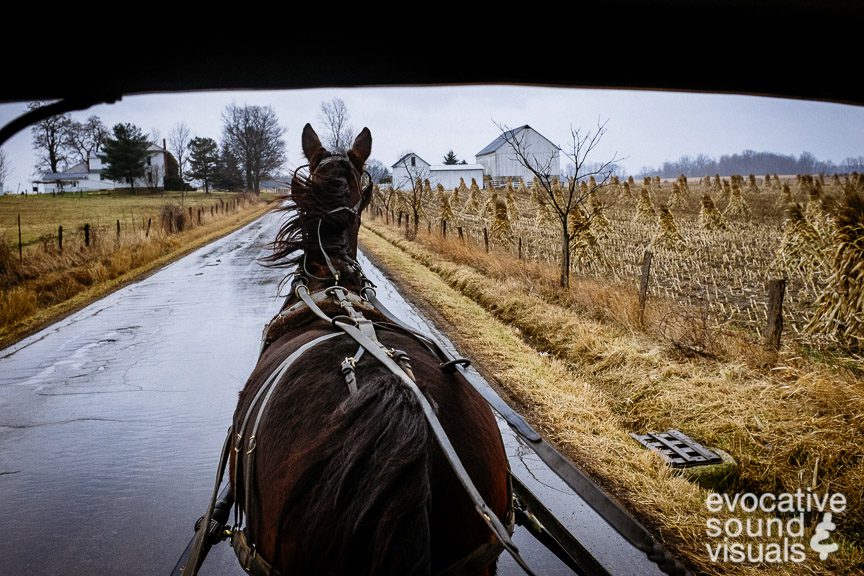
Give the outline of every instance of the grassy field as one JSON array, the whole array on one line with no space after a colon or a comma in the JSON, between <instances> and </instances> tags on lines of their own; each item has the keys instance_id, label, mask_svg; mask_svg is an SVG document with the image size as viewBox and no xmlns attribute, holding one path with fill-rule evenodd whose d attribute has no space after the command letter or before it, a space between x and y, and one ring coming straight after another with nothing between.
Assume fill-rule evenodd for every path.
<instances>
[{"instance_id":1,"label":"grassy field","mask_svg":"<svg viewBox=\"0 0 864 576\"><path fill-rule=\"evenodd\" d=\"M113 191L80 196L60 195L0 196L0 347L6 346L41 327L172 260L245 224L267 211L272 197L210 193L134 193ZM20 214L22 247L19 257L18 238L18 218ZM59 226L63 227L62 251L59 239ZM84 225L89 225L89 246L84 231Z\"/></svg>"},{"instance_id":2,"label":"grassy field","mask_svg":"<svg viewBox=\"0 0 864 576\"><path fill-rule=\"evenodd\" d=\"M463 352L476 360L490 378L536 426L609 491L628 505L658 536L702 574L854 574L864 569L864 453L864 365L854 359L800 354L797 348L788 344L777 356L765 353L745 325L713 334L712 355L693 355L672 343L683 335L670 334L669 317L682 311L678 299L655 293L642 324L638 321L638 301L634 284L576 274L568 291L557 287L557 269L552 259L518 259L512 246L485 252L483 244L422 232L413 240L406 239L404 231L368 217L361 238L362 248L439 321ZM844 493L849 502L846 513L835 519L840 550L821 563L811 552L806 563L764 563L760 565L710 562L705 545L717 542L705 535L707 522L706 489L673 472L628 435L679 428L706 445L724 450L736 458L740 470L725 489L729 493L807 490ZM819 517L807 516L808 537ZM749 537L748 542L772 542Z\"/></svg>"},{"instance_id":3,"label":"grassy field","mask_svg":"<svg viewBox=\"0 0 864 576\"><path fill-rule=\"evenodd\" d=\"M158 223L163 204L182 204L185 209L192 207L196 217L198 208L204 208L208 217L212 206L220 206L237 198L237 194L216 192L205 194L201 192L187 192L183 194L176 192L151 192L144 190L132 194L126 191L103 191L86 193L82 196L71 193L54 196L50 194L10 195L0 196L0 237L4 237L7 244L18 244L17 219L21 217L22 240L25 247L41 243L40 238L56 237L59 225L64 227L64 240L73 241L82 234L84 224L90 224L94 229L116 231L116 221L120 220L122 234L145 229L148 218Z\"/></svg>"}]
</instances>

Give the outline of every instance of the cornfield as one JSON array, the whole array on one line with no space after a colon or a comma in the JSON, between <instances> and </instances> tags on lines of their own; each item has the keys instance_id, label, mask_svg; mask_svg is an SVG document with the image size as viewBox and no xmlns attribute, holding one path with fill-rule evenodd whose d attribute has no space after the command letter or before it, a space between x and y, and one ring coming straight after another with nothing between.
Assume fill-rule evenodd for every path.
<instances>
[{"instance_id":1,"label":"cornfield","mask_svg":"<svg viewBox=\"0 0 864 576\"><path fill-rule=\"evenodd\" d=\"M788 279L784 311L786 337L808 344L825 343L860 350L864 341L864 216L864 178L855 174L826 179L811 176L783 177L683 178L664 183L657 178L645 178L636 194L631 193L635 182L614 180L594 193L582 195L584 200L567 216L571 237L572 273L635 287L645 250L654 251L650 295L706 310L715 325L736 325L761 336L767 319L766 281L775 278ZM482 189L474 182L450 191L440 191L424 210L424 216L438 231L441 220L447 220L450 230L458 226L466 241L482 242L485 228L493 249L515 254L518 241L521 257L557 266L560 255L560 221L548 198L537 184L517 181L498 189ZM555 197L568 185L554 183Z\"/></svg>"}]
</instances>

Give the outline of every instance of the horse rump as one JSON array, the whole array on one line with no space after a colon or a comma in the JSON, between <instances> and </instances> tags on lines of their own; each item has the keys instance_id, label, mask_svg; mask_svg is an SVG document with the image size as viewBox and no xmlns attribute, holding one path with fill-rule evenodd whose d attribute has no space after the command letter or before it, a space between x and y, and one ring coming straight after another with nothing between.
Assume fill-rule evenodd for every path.
<instances>
[{"instance_id":1,"label":"horse rump","mask_svg":"<svg viewBox=\"0 0 864 576\"><path fill-rule=\"evenodd\" d=\"M304 466L291 472L296 479L290 486L279 518L277 544L284 552L275 555L283 560L282 572L294 574L351 574L425 576L431 572L430 535L428 507L431 495L429 476L429 430L420 405L409 389L392 373L364 374L359 391L350 395L322 422L316 439L303 449L302 457L293 460Z\"/></svg>"}]
</instances>

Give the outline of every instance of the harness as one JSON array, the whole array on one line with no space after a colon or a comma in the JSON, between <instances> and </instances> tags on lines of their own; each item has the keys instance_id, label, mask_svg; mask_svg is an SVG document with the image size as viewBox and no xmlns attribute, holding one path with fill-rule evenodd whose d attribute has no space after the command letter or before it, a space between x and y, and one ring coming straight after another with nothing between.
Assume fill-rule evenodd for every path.
<instances>
[{"instance_id":1,"label":"harness","mask_svg":"<svg viewBox=\"0 0 864 576\"><path fill-rule=\"evenodd\" d=\"M244 506L235 501L233 527L226 529L209 509L204 521L211 529L212 536L221 539L229 538L241 565L247 572L256 576L280 576L280 572L259 554L244 525L244 517L251 509L251 484L255 468L256 435L273 393L288 370L304 353L332 339L348 336L360 345L357 354L344 360L341 366L349 393L356 393L354 366L362 353L368 353L391 371L413 394L420 405L431 431L459 481L474 504L475 509L496 537L494 541L482 545L463 558L440 572L435 576L456 576L476 571L495 559L503 550L507 550L529 575L533 575L511 539L515 521L513 506L509 507L505 525L483 500L456 453L429 401L416 385L407 353L387 347L378 341L374 323L363 315L357 308L374 308L370 301L338 286L310 294L304 281L295 286L295 295L301 300L276 318L307 308L337 330L317 337L300 347L279 363L259 388L245 412L239 430L229 430L219 467L215 490L220 486L230 449L236 453L234 482L243 482ZM338 304L344 315L328 316L318 304L328 300ZM456 363L467 364L464 358L440 363L442 370L452 370ZM362 292L374 298L374 288L368 281ZM214 490L211 508L218 507ZM238 494L238 486L233 485L231 494ZM427 344L427 338L415 336L422 343Z\"/></svg>"}]
</instances>

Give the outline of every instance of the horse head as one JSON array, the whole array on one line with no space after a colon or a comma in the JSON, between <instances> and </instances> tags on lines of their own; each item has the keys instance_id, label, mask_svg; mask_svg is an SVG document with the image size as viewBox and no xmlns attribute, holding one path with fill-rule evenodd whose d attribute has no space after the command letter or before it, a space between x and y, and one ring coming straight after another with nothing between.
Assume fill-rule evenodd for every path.
<instances>
[{"instance_id":1,"label":"horse head","mask_svg":"<svg viewBox=\"0 0 864 576\"><path fill-rule=\"evenodd\" d=\"M371 152L372 138L368 127L361 130L348 151L328 151L322 144L315 130L307 122L302 133L302 149L309 163L294 171L288 210L294 212L281 228L274 243L273 254L267 259L276 265L297 266L295 277L303 276L303 281L330 285L340 284L349 288L362 288L362 274L356 262L360 214L372 199L372 179L363 167Z\"/></svg>"}]
</instances>

